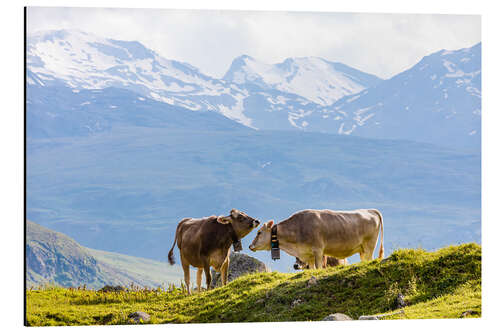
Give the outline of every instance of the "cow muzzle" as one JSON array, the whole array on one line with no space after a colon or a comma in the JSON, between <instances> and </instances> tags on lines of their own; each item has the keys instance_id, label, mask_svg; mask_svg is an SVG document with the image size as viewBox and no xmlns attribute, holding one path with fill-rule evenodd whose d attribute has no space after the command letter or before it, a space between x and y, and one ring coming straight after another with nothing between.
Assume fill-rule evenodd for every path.
<instances>
[{"instance_id":1,"label":"cow muzzle","mask_svg":"<svg viewBox=\"0 0 500 333\"><path fill-rule=\"evenodd\" d=\"M249 247L250 250L254 252L256 251L254 246L251 244Z\"/></svg>"}]
</instances>

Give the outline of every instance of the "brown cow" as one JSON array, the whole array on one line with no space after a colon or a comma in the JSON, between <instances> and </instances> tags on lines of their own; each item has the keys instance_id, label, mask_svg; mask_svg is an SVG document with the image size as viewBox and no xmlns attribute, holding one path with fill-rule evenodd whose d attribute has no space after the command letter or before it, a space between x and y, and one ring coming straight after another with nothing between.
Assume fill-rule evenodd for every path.
<instances>
[{"instance_id":1,"label":"brown cow","mask_svg":"<svg viewBox=\"0 0 500 333\"><path fill-rule=\"evenodd\" d=\"M180 252L181 261L188 293L190 293L190 273L189 269L190 265L198 268L197 275L197 280L198 290L201 291L201 282L203 269L205 273L207 288L210 289L211 278L210 267L213 267L217 272L221 272L221 277L223 286L227 283L230 249L231 245L244 237L259 225L259 221L235 209L232 209L229 216L225 217L221 216L218 217L214 216L202 218L184 218L177 226L174 243L168 254L168 260L171 265L175 264L173 253L176 241Z\"/></svg>"},{"instance_id":2,"label":"brown cow","mask_svg":"<svg viewBox=\"0 0 500 333\"><path fill-rule=\"evenodd\" d=\"M339 259L332 257L327 256L323 256L323 260L322 267L324 268L329 267L333 267L341 265L346 265L349 263L348 262L347 258L343 259ZM293 267L296 270L309 269L309 265L303 262L298 258L296 256L296 261Z\"/></svg>"},{"instance_id":3,"label":"brown cow","mask_svg":"<svg viewBox=\"0 0 500 333\"><path fill-rule=\"evenodd\" d=\"M381 213L375 209L363 209L351 211L315 210L311 209L298 212L275 226L280 248L290 255L297 257L314 269L322 267L323 256L325 255L341 259L351 256L356 253L360 253L361 261L373 260L373 253L376 248L379 232L381 236L379 258L383 258L384 253L383 246L383 221ZM271 232L274 222L269 220L259 231L249 248L254 251L271 249Z\"/></svg>"}]
</instances>

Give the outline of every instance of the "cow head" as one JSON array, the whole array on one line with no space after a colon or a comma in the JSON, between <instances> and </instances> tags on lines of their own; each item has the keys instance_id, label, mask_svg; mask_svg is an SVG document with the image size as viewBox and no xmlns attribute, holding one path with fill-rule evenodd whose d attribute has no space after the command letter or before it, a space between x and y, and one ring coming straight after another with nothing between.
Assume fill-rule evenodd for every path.
<instances>
[{"instance_id":1,"label":"cow head","mask_svg":"<svg viewBox=\"0 0 500 333\"><path fill-rule=\"evenodd\" d=\"M236 209L232 209L228 216L220 216L217 218L217 222L223 224L231 224L237 236L241 239L249 233L261 223L258 220L251 217L240 211Z\"/></svg>"},{"instance_id":2,"label":"cow head","mask_svg":"<svg viewBox=\"0 0 500 333\"><path fill-rule=\"evenodd\" d=\"M258 232L255 238L249 247L249 249L255 252L255 251L264 250L271 250L271 230L274 223L274 221L270 220L261 227Z\"/></svg>"}]
</instances>

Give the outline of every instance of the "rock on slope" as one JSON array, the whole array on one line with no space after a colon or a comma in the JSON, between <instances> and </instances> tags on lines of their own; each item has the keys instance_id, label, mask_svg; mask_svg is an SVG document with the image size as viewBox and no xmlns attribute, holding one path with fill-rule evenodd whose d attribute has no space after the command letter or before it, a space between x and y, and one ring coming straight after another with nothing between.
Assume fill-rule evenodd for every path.
<instances>
[{"instance_id":1,"label":"rock on slope","mask_svg":"<svg viewBox=\"0 0 500 333\"><path fill-rule=\"evenodd\" d=\"M251 273L260 272L266 272L270 270L264 263L259 260L245 254L239 253L231 253L230 258L230 263L228 271L228 282L229 282L243 275ZM214 287L221 284L220 273L216 273L213 269L211 269L212 277L212 281L211 286Z\"/></svg>"}]
</instances>

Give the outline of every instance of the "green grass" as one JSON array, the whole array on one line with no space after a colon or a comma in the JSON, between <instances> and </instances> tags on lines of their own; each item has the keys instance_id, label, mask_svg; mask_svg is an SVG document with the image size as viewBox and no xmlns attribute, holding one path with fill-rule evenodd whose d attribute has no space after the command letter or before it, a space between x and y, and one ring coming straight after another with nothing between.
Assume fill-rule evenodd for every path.
<instances>
[{"instance_id":1,"label":"green grass","mask_svg":"<svg viewBox=\"0 0 500 333\"><path fill-rule=\"evenodd\" d=\"M331 313L342 312L354 318L364 315L391 313L396 310L395 299L401 292L409 306L404 308L404 313L386 317L382 319L448 318L460 318L465 311L471 311L470 317L481 317L481 246L472 243L458 246L451 246L435 252L427 252L421 249L399 249L386 259L321 270L312 270L294 274L273 272L247 275L233 281L224 287L187 296L183 288L171 287L167 290L133 290L116 293L107 293L85 290L66 289L57 287L27 291L27 325L70 325L129 324L128 314L135 311L143 311L151 315L151 323L292 321L320 320ZM313 274L317 279L317 284L308 287L308 281ZM300 300L296 306L291 305L296 300Z\"/></svg>"}]
</instances>

